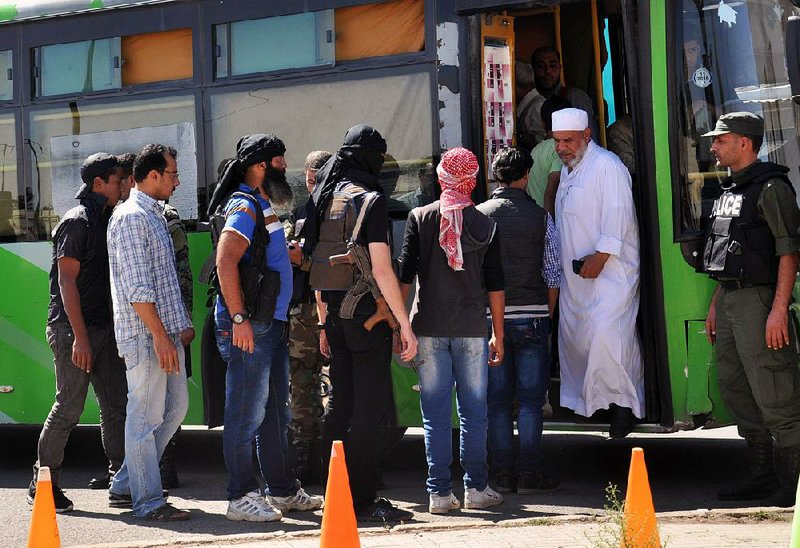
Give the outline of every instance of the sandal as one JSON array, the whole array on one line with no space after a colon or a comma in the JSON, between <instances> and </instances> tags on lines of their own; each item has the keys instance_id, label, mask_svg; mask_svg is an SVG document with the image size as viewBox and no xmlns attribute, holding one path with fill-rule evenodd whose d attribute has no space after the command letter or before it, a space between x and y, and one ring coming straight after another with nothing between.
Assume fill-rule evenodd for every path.
<instances>
[{"instance_id":1,"label":"sandal","mask_svg":"<svg viewBox=\"0 0 800 548\"><path fill-rule=\"evenodd\" d=\"M167 503L160 507L148 513L144 519L151 521L164 522L186 521L186 520L190 519L190 513L185 510L180 510Z\"/></svg>"}]
</instances>

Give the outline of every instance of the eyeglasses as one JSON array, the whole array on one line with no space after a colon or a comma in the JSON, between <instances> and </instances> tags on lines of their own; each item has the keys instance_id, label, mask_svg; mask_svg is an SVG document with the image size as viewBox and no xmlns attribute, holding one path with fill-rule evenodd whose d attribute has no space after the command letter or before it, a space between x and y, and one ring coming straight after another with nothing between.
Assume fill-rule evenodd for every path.
<instances>
[{"instance_id":1,"label":"eyeglasses","mask_svg":"<svg viewBox=\"0 0 800 548\"><path fill-rule=\"evenodd\" d=\"M177 171L164 170L162 173L169 174L172 178L177 179L179 178L179 172Z\"/></svg>"}]
</instances>

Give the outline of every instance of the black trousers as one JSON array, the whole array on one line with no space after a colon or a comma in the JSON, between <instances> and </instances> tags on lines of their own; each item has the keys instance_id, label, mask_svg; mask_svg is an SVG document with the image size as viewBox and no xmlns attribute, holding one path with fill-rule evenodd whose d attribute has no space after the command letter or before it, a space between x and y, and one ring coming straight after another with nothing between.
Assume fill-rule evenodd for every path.
<instances>
[{"instance_id":1,"label":"black trousers","mask_svg":"<svg viewBox=\"0 0 800 548\"><path fill-rule=\"evenodd\" d=\"M323 456L329 457L333 440L343 440L351 491L355 510L362 510L374 502L379 474L379 457L381 436L394 411L390 364L392 351L392 331L385 322L378 323L371 332L364 329L363 324L370 314L358 310L352 320L340 319L338 309L329 307L325 328L331 351L330 375L332 386L332 392L328 411L322 424ZM323 465L327 467L327 457Z\"/></svg>"}]
</instances>

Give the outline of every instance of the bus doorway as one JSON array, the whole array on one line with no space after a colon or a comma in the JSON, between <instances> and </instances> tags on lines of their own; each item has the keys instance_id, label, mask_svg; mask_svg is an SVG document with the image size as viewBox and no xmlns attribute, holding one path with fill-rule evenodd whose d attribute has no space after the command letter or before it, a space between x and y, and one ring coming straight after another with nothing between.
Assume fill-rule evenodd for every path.
<instances>
[{"instance_id":1,"label":"bus doorway","mask_svg":"<svg viewBox=\"0 0 800 548\"><path fill-rule=\"evenodd\" d=\"M540 113L542 104L553 95L565 98L573 107L588 111L594 142L618 154L632 175L634 199L640 221L641 263L639 319L636 324L644 361L645 416L638 429L661 430L674 427L667 360L662 357L663 329L660 325L660 274L658 266L657 247L645 245L654 230L657 238L657 221L647 222L651 192L644 188L637 161L642 155L635 135L636 105L641 104L638 51L647 49L647 44L631 44L632 28L639 26L636 3L583 1L523 9L480 14L482 74L481 89L484 154L488 196L496 185L491 176L491 162L496 151L511 144L531 150L550 138ZM601 428L608 423L608 412L600 411L586 419L559 405L560 381L556 336L554 329L552 360L552 379L549 395L549 426L553 428ZM534 160L548 169L534 167L528 186L530 195L550 212L554 210L553 178L559 171L557 155L551 146L547 155L534 153ZM508 96L512 97L514 116L498 117L498 108L505 114L508 107L500 103ZM510 82L501 80L506 61L511 69Z\"/></svg>"}]
</instances>

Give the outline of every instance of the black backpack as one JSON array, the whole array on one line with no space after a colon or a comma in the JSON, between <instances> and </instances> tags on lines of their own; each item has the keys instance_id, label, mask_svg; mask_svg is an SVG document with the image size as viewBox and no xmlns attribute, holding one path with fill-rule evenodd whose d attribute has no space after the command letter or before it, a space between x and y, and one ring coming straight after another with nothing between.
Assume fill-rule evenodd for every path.
<instances>
[{"instance_id":1,"label":"black backpack","mask_svg":"<svg viewBox=\"0 0 800 548\"><path fill-rule=\"evenodd\" d=\"M280 291L280 273L268 269L265 259L266 249L270 241L270 236L265 224L265 219L260 205L254 195L239 190L231 194L229 198L244 198L251 202L256 212L256 228L250 244L250 259L240 261L238 267L243 298L248 318L256 321L270 323L274 316L278 295ZM212 244L212 253L206 261L200 273L200 281L211 286L209 290L209 306L213 296L218 295L222 298L216 266L216 252L220 236L225 225L226 217L223 211L225 206L220 206L209 219Z\"/></svg>"}]
</instances>

